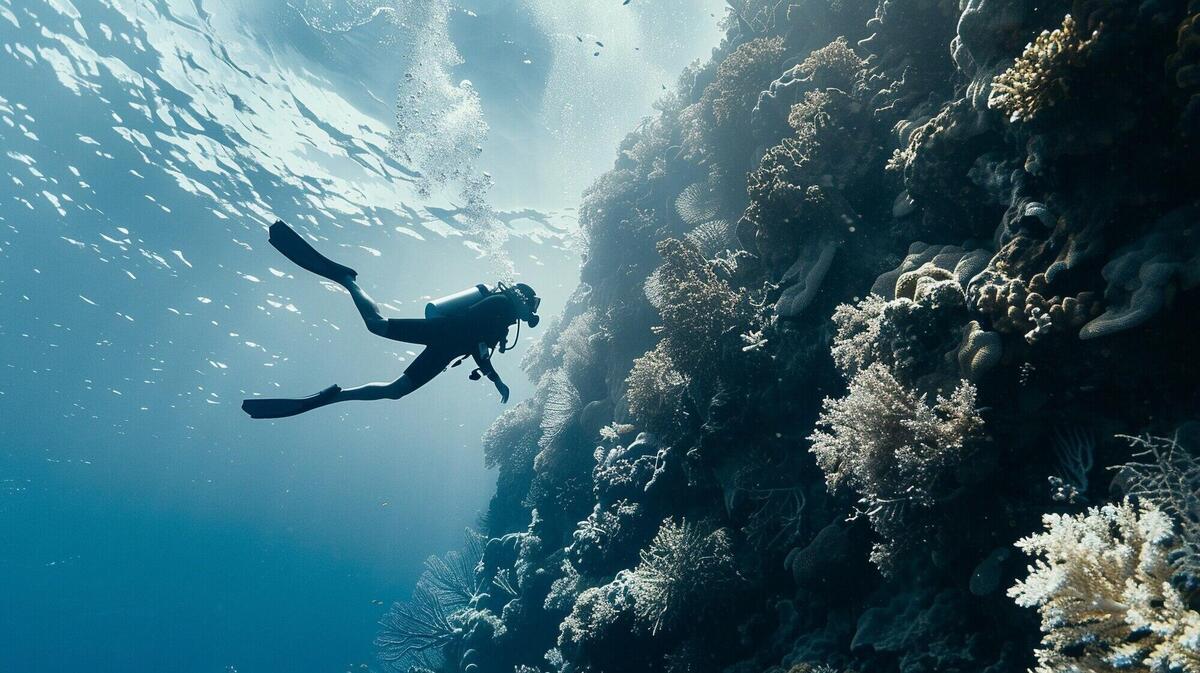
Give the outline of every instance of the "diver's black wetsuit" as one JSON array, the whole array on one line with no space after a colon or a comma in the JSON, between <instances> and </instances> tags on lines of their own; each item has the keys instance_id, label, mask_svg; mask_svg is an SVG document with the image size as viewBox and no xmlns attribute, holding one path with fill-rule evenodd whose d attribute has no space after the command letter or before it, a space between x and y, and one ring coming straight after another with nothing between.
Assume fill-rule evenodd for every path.
<instances>
[{"instance_id":1,"label":"diver's black wetsuit","mask_svg":"<svg viewBox=\"0 0 1200 673\"><path fill-rule=\"evenodd\" d=\"M476 303L461 315L430 318L389 318L385 337L397 341L427 346L406 369L404 373L410 379L414 389L424 385L443 371L457 358L467 355L473 356L476 365L484 375L490 376L494 371L489 360L479 356L479 344L484 343L491 349L506 341L509 327L517 322L517 312L508 296L494 294Z\"/></svg>"}]
</instances>

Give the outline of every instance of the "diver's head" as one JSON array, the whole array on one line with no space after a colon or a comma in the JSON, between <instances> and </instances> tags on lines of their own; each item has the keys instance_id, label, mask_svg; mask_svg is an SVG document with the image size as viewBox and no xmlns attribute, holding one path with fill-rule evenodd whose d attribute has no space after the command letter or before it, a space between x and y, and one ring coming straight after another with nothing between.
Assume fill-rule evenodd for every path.
<instances>
[{"instance_id":1,"label":"diver's head","mask_svg":"<svg viewBox=\"0 0 1200 673\"><path fill-rule=\"evenodd\" d=\"M517 308L518 319L525 321L530 327L534 327L540 322L540 318L536 313L541 301L532 287L524 283L518 283L504 290L514 299L514 304Z\"/></svg>"}]
</instances>

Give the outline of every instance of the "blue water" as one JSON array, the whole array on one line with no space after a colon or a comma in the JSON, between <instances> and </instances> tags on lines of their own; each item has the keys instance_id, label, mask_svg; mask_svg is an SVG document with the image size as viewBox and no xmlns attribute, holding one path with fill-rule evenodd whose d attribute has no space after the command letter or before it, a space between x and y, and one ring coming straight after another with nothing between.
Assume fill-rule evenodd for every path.
<instances>
[{"instance_id":1,"label":"blue water","mask_svg":"<svg viewBox=\"0 0 1200 673\"><path fill-rule=\"evenodd\" d=\"M318 239L318 248L358 269L361 283L394 315L417 316L428 298L494 279L494 266L470 244L452 188L420 197L417 171L388 150L397 85L403 77L406 32L381 19L330 26L314 24L311 3L88 0L0 0L0 489L0 671L35 673L84 669L105 672L338 671L371 667L375 623L391 601L407 596L426 556L456 547L492 495L494 477L482 465L478 437L502 408L489 384L467 381L465 368L451 371L402 403L343 404L282 422L250 421L237 406L248 395L306 395L333 383L352 385L398 377L415 349L367 334L348 297L295 268L266 244L265 225L282 217ZM544 297L544 315L556 314L576 284L577 255L571 242L578 189L613 160L610 149L658 93L660 73L673 73L700 53L669 53L617 108L572 116L545 115L557 92L577 90L547 63L574 35L547 30L527 9L477 1L452 10L449 31L464 57L449 76L475 80L491 130L480 166L498 176L491 198L506 232L501 254ZM532 392L516 364L532 337L527 330L520 347L497 363L518 401ZM582 101L606 95L623 69L608 68L608 89L577 88Z\"/></svg>"}]
</instances>

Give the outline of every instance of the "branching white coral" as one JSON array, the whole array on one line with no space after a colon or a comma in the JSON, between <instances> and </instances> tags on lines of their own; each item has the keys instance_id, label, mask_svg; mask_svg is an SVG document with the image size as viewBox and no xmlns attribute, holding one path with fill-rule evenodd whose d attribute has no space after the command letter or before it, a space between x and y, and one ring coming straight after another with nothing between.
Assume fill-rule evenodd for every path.
<instances>
[{"instance_id":1,"label":"branching white coral","mask_svg":"<svg viewBox=\"0 0 1200 673\"><path fill-rule=\"evenodd\" d=\"M902 499L928 503L932 496L933 484L944 469L958 461L965 442L983 423L974 405L975 387L963 380L950 398L940 398L932 408L923 397L901 385L884 365L873 364L860 372L851 382L846 398L825 400L817 431L811 435L812 450L825 473L827 484L832 491L847 485L875 501Z\"/></svg>"},{"instance_id":2,"label":"branching white coral","mask_svg":"<svg viewBox=\"0 0 1200 673\"><path fill-rule=\"evenodd\" d=\"M1055 430L1054 451L1060 467L1060 474L1049 478L1052 489L1053 500L1075 503L1085 503L1089 484L1088 474L1094 463L1094 440L1089 432L1075 428L1065 429L1060 427Z\"/></svg>"},{"instance_id":3,"label":"branching white coral","mask_svg":"<svg viewBox=\"0 0 1200 673\"><path fill-rule=\"evenodd\" d=\"M626 583L629 571L621 571L609 584L584 590L577 597L569 615L560 624L557 644L561 648L574 649L591 643L602 642L607 632L625 616L630 607L630 600Z\"/></svg>"},{"instance_id":4,"label":"branching white coral","mask_svg":"<svg viewBox=\"0 0 1200 673\"><path fill-rule=\"evenodd\" d=\"M871 363L879 361L880 326L884 309L888 303L882 297L872 294L854 304L844 303L836 307L832 319L837 331L831 351L835 364L848 377L852 377Z\"/></svg>"},{"instance_id":5,"label":"branching white coral","mask_svg":"<svg viewBox=\"0 0 1200 673\"><path fill-rule=\"evenodd\" d=\"M1043 519L1046 530L1021 539L1016 546L1037 559L1027 575L1007 592L1019 605L1037 608L1042 617L1043 645L1036 651L1039 673L1102 673L1137 670L1159 673L1200 671L1200 614L1188 608L1185 598L1171 583L1171 556L1181 548L1169 515L1150 504L1136 506L1127 501L1074 515L1047 514Z\"/></svg>"}]
</instances>

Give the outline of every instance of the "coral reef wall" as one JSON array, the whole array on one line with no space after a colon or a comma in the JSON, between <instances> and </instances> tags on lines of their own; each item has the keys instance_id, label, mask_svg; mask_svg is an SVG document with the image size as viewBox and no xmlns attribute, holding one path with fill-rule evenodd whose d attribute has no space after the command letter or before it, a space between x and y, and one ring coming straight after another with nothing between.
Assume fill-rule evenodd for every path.
<instances>
[{"instance_id":1,"label":"coral reef wall","mask_svg":"<svg viewBox=\"0 0 1200 673\"><path fill-rule=\"evenodd\" d=\"M465 673L790 672L847 670L916 673L1200 669L1195 562L1196 493L1150 486L1198 482L1191 422L1200 414L1200 291L1200 3L1195 0L731 0L726 38L707 63L696 63L620 147L614 166L585 193L580 211L587 252L573 299L522 364L539 383L536 395L502 414L484 438L485 459L500 472L495 496L467 550L433 560L412 601L394 605L380 637L381 655L395 668Z\"/></svg>"}]
</instances>

